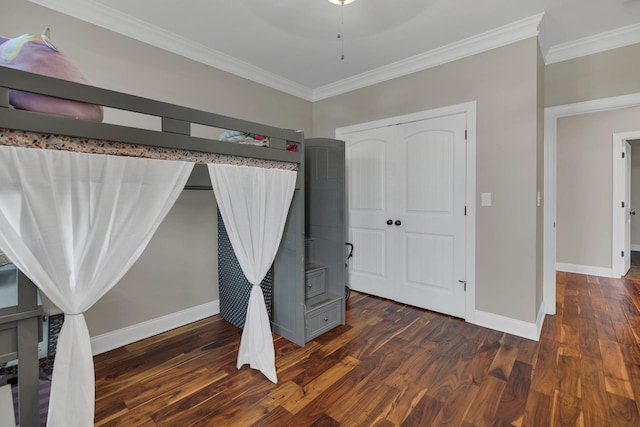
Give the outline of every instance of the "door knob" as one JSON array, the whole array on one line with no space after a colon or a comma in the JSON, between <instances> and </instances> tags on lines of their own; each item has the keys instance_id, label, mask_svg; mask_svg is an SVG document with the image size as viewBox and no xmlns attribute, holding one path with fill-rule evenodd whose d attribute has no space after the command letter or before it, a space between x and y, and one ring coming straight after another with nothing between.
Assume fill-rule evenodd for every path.
<instances>
[{"instance_id":1,"label":"door knob","mask_svg":"<svg viewBox=\"0 0 640 427\"><path fill-rule=\"evenodd\" d=\"M401 221L400 220L396 220L395 223L396 226L400 226L401 225Z\"/></svg>"},{"instance_id":2,"label":"door knob","mask_svg":"<svg viewBox=\"0 0 640 427\"><path fill-rule=\"evenodd\" d=\"M392 225L393 223L394 222L390 219L389 218L386 222L387 225Z\"/></svg>"},{"instance_id":3,"label":"door knob","mask_svg":"<svg viewBox=\"0 0 640 427\"><path fill-rule=\"evenodd\" d=\"M636 213L635 211L631 211L630 214L630 215L634 215L635 217Z\"/></svg>"}]
</instances>

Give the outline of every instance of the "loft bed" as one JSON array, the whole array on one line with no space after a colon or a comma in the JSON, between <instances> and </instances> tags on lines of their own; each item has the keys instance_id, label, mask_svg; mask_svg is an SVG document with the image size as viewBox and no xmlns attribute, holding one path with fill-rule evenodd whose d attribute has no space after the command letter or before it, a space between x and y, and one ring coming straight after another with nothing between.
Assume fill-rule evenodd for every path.
<instances>
[{"instance_id":1,"label":"loft bed","mask_svg":"<svg viewBox=\"0 0 640 427\"><path fill-rule=\"evenodd\" d=\"M298 335L300 319L304 316L304 291L300 285L304 279L304 150L302 133L207 112L23 71L0 67L0 148L7 146L172 160L185 160L196 163L184 188L197 189L211 189L211 183L206 167L206 163L219 163L291 170L297 171L295 187L281 242L273 266L273 316L270 330L298 344L305 341ZM0 310L0 338L7 336L6 330L13 331L10 339L0 339L0 354L10 354L17 357L20 368L20 425L26 427L38 425L37 405L38 401L38 378L37 353L38 333L33 334L33 324L29 334L20 334L19 320L41 317L41 308L33 306L35 287L29 285L30 281L19 271L21 279L20 302L17 306ZM153 130L100 122L93 122L23 110L14 109L10 104L10 94L12 90L44 95L152 116L160 119L160 130ZM196 126L208 127L264 136L269 146L236 143L191 135Z\"/></svg>"}]
</instances>

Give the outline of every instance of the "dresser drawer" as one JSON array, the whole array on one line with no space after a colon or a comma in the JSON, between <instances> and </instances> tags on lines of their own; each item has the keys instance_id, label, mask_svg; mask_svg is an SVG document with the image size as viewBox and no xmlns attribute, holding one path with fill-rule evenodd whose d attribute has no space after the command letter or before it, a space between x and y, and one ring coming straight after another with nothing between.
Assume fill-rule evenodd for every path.
<instances>
[{"instance_id":1,"label":"dresser drawer","mask_svg":"<svg viewBox=\"0 0 640 427\"><path fill-rule=\"evenodd\" d=\"M305 284L306 298L308 299L325 292L325 268L319 268L305 272Z\"/></svg>"},{"instance_id":2,"label":"dresser drawer","mask_svg":"<svg viewBox=\"0 0 640 427\"><path fill-rule=\"evenodd\" d=\"M340 324L340 311L342 300L338 299L330 302L317 308L307 312L306 326L307 332L307 340L312 339L331 329Z\"/></svg>"}]
</instances>

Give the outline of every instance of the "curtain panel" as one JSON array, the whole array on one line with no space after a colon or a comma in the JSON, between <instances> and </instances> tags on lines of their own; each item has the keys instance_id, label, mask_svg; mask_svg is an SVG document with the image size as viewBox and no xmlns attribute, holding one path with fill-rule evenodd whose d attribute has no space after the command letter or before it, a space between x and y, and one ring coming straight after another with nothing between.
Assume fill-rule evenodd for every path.
<instances>
[{"instance_id":1,"label":"curtain panel","mask_svg":"<svg viewBox=\"0 0 640 427\"><path fill-rule=\"evenodd\" d=\"M275 355L269 319L262 291L259 285L275 259L280 243L294 192L297 175L295 171L215 164L208 164L209 173L217 202L232 246L243 272L252 286L247 308L247 314L238 354L237 369L248 363L251 368L260 370L269 380L276 383Z\"/></svg>"},{"instance_id":2,"label":"curtain panel","mask_svg":"<svg viewBox=\"0 0 640 427\"><path fill-rule=\"evenodd\" d=\"M193 163L1 146L0 151L0 246L21 271L25 273L51 301L65 312L65 320L59 338L53 374L48 421L48 427L91 426L94 418L94 370L89 334L83 314L120 280L138 258L183 189L193 167Z\"/></svg>"}]
</instances>

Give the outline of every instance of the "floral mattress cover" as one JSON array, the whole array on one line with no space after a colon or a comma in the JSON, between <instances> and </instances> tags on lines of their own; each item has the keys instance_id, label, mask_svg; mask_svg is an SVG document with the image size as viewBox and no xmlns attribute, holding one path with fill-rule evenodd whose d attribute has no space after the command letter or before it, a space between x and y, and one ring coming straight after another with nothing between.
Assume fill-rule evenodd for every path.
<instances>
[{"instance_id":1,"label":"floral mattress cover","mask_svg":"<svg viewBox=\"0 0 640 427\"><path fill-rule=\"evenodd\" d=\"M179 149L149 146L148 145L106 141L86 138L47 134L26 131L5 129L0 128L0 145L14 146L28 148L36 148L99 154L116 155L157 159L189 161L198 163L228 164L268 168L274 168L288 170L297 170L297 163L258 159L236 156Z\"/></svg>"}]
</instances>

